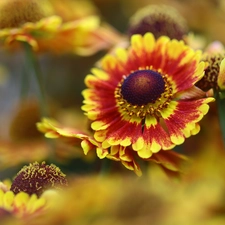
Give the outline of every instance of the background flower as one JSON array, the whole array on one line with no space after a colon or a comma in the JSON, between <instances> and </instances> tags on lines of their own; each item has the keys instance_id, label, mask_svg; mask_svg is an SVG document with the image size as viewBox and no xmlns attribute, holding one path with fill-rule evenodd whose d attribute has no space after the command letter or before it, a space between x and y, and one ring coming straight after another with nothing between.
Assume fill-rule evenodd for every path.
<instances>
[{"instance_id":1,"label":"background flower","mask_svg":"<svg viewBox=\"0 0 225 225\"><path fill-rule=\"evenodd\" d=\"M64 3L69 5L65 7L58 5L57 7L57 2L52 1L52 6L49 1L47 5L51 8L50 13L44 13L46 4L39 4L38 1L27 1L23 2L19 0L12 0L9 2L4 2L4 4L0 5L2 11L7 13L1 15L0 21L4 21L5 23L2 28L0 34L0 40L5 47L10 46L13 44L22 44L19 42L25 42L32 46L34 51L43 52L48 51L61 54L69 52L84 55L88 55L93 54L101 50L110 48L123 37L114 29L109 26L101 25L99 16L93 15L93 11L86 10L86 13L82 14L75 10L73 12L75 16L70 16L71 20L67 18L61 18L57 13L61 14L65 16L64 10L68 9L72 3L73 8L77 3L80 8L85 7L92 3L86 1L86 4L84 4L68 1ZM16 10L17 4L20 10L18 13ZM11 16L8 18L8 13Z\"/></svg>"},{"instance_id":2,"label":"background flower","mask_svg":"<svg viewBox=\"0 0 225 225\"><path fill-rule=\"evenodd\" d=\"M38 198L35 194L30 196L26 193L25 192L21 192L17 194L15 194L11 191L7 191L5 192L1 190L0 191L0 208L1 210L5 210L7 212L11 215L16 217L22 219L22 218L27 219L30 217L33 217L33 215L40 213L45 210L46 204L46 200L43 198Z\"/></svg>"},{"instance_id":3,"label":"background flower","mask_svg":"<svg viewBox=\"0 0 225 225\"><path fill-rule=\"evenodd\" d=\"M188 33L188 28L185 20L179 13L176 9L168 5L155 5L151 4L149 5L144 7L138 10L137 11L130 19L130 21L128 31L129 36L133 35L134 34L139 34L143 35L148 32L149 32L153 33L156 38L158 38L163 35L170 37L172 39L182 40Z\"/></svg>"}]
</instances>

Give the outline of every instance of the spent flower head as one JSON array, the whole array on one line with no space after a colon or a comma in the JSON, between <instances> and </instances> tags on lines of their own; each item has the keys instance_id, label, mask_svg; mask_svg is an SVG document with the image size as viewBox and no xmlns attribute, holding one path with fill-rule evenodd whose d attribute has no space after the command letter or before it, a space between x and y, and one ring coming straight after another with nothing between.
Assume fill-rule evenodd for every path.
<instances>
[{"instance_id":1,"label":"spent flower head","mask_svg":"<svg viewBox=\"0 0 225 225\"><path fill-rule=\"evenodd\" d=\"M225 52L219 52L217 53L210 53L205 55L202 59L202 61L206 62L207 64L206 63L207 66L205 70L205 73L201 80L196 83L196 86L200 88L204 91L207 91L211 89L211 88L215 90L216 91L218 91L220 88L218 84L218 79L220 71L221 71L220 66L222 61L225 57Z\"/></svg>"},{"instance_id":2,"label":"spent flower head","mask_svg":"<svg viewBox=\"0 0 225 225\"><path fill-rule=\"evenodd\" d=\"M131 36L134 34L139 34L143 35L148 32L149 32L153 33L156 38L161 37L159 36L165 35L171 38L172 39L176 39L180 40L184 38L184 37L188 32L188 28L185 20L179 12L174 8L170 6L164 5L149 5L142 8L140 9L131 17L128 30L128 34Z\"/></svg>"},{"instance_id":3,"label":"spent flower head","mask_svg":"<svg viewBox=\"0 0 225 225\"><path fill-rule=\"evenodd\" d=\"M44 162L40 163L36 162L32 163L31 162L28 166L24 166L17 174L12 183L11 187L11 191L16 194L22 191L30 195L35 194L38 196L42 196L41 195L45 190L50 189L60 189L69 185L68 184L65 174L61 172L61 170L56 166L54 164L48 165Z\"/></svg>"}]
</instances>

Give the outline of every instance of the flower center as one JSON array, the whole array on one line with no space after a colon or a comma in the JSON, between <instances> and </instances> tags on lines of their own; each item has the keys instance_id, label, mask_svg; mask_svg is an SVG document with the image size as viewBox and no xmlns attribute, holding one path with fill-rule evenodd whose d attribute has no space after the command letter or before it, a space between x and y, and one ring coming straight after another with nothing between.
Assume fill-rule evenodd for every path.
<instances>
[{"instance_id":1,"label":"flower center","mask_svg":"<svg viewBox=\"0 0 225 225\"><path fill-rule=\"evenodd\" d=\"M144 119L147 114L151 115L155 117L161 117L161 110L167 108L172 98L173 94L173 89L171 84L168 79L166 74L161 73L161 70L155 71L151 67L147 67L133 72L128 76L121 80L114 92L115 97L117 104L118 109L125 120L129 117L138 117Z\"/></svg>"},{"instance_id":2,"label":"flower center","mask_svg":"<svg viewBox=\"0 0 225 225\"><path fill-rule=\"evenodd\" d=\"M199 80L195 85L204 91L207 91L212 88L216 90L220 89L219 88L217 82L220 68L220 64L223 59L224 59L225 55L225 53L216 53L211 55L207 55L201 60L208 63L209 64L207 68L205 69L205 73L201 80Z\"/></svg>"},{"instance_id":3,"label":"flower center","mask_svg":"<svg viewBox=\"0 0 225 225\"><path fill-rule=\"evenodd\" d=\"M40 20L45 17L52 15L52 10L50 5L48 1L32 0L1 0L0 3L0 12L1 10L0 19L0 27L1 29L8 28L20 27L22 25L27 22L31 22L34 23Z\"/></svg>"},{"instance_id":4,"label":"flower center","mask_svg":"<svg viewBox=\"0 0 225 225\"><path fill-rule=\"evenodd\" d=\"M66 175L62 173L60 169L53 164L49 165L48 165L44 162L40 163L36 162L34 163L30 163L29 166L24 166L17 174L17 175L13 181L13 182L10 189L12 191L16 194L22 191L25 192L30 195L35 194L39 197L45 190L54 188L55 189L60 189L64 187L68 186Z\"/></svg>"},{"instance_id":5,"label":"flower center","mask_svg":"<svg viewBox=\"0 0 225 225\"><path fill-rule=\"evenodd\" d=\"M139 70L130 74L124 81L121 88L121 93L124 99L128 102L134 105L139 105L139 106L148 104L149 103L154 103L161 95L165 90L165 82L161 75L158 72L150 70Z\"/></svg>"},{"instance_id":6,"label":"flower center","mask_svg":"<svg viewBox=\"0 0 225 225\"><path fill-rule=\"evenodd\" d=\"M132 36L134 34L139 34L143 35L148 32L150 32L154 34L155 38L158 38L163 35L170 37L171 39L175 39L182 40L184 36L188 33L188 29L186 21L182 16L175 8L167 6L161 5L152 5L152 4L139 9L130 19L129 23L128 32L129 36Z\"/></svg>"}]
</instances>

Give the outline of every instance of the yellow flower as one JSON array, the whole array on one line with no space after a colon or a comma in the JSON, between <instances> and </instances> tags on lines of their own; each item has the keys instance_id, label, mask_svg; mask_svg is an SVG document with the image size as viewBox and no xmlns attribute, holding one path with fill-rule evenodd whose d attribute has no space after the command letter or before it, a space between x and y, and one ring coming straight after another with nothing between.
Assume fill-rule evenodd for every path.
<instances>
[{"instance_id":1,"label":"yellow flower","mask_svg":"<svg viewBox=\"0 0 225 225\"><path fill-rule=\"evenodd\" d=\"M225 91L225 58L223 58L220 64L219 72L217 80L217 83L220 90Z\"/></svg>"},{"instance_id":2,"label":"yellow flower","mask_svg":"<svg viewBox=\"0 0 225 225\"><path fill-rule=\"evenodd\" d=\"M0 209L4 210L15 216L19 218L24 218L33 217L31 216L37 213L41 213L44 210L46 206L46 199L41 197L39 198L34 194L30 196L26 193L25 192L21 192L15 195L12 191L8 191L4 192L4 191L0 189Z\"/></svg>"},{"instance_id":3,"label":"yellow flower","mask_svg":"<svg viewBox=\"0 0 225 225\"><path fill-rule=\"evenodd\" d=\"M41 52L49 51L56 53L69 53L67 52L83 55L88 55L93 54L99 50L111 48L116 43L119 41L121 36L110 27L109 26L101 25L99 17L96 15L85 15L85 17L78 17L80 18L64 22L60 16L51 11L50 16L38 12L42 11L42 5L36 0L31 1L11 0L0 5L0 10L4 12L5 11L11 15L8 23L7 21L0 31L0 42L6 47L17 47L22 42L26 42L31 45L34 51ZM18 13L14 13L17 5L20 9ZM5 21L5 17L8 18L7 15L2 15L2 21ZM17 23L13 23L16 19ZM13 5L13 7L9 6Z\"/></svg>"},{"instance_id":4,"label":"yellow flower","mask_svg":"<svg viewBox=\"0 0 225 225\"><path fill-rule=\"evenodd\" d=\"M81 19L91 15L98 15L98 11L94 4L89 0L81 0L83 1L77 0L48 0L50 3L53 10L55 14L60 16L63 20L65 22Z\"/></svg>"}]
</instances>

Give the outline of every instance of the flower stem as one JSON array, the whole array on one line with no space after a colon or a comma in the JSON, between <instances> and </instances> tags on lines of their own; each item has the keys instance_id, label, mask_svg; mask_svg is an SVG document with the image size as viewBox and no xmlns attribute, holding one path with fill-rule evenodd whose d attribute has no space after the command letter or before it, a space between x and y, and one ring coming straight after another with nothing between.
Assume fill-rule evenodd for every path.
<instances>
[{"instance_id":1,"label":"flower stem","mask_svg":"<svg viewBox=\"0 0 225 225\"><path fill-rule=\"evenodd\" d=\"M29 77L27 73L27 69L25 68L23 68L22 74L21 85L20 94L20 98L23 100L27 97L29 89Z\"/></svg>"},{"instance_id":2,"label":"flower stem","mask_svg":"<svg viewBox=\"0 0 225 225\"><path fill-rule=\"evenodd\" d=\"M27 43L24 43L24 47L26 58L26 65L25 69L27 70L24 75L24 79L26 80L21 81L26 83L22 84L25 86L24 89L22 88L23 93L21 93L22 96L20 97L24 97L24 95L25 94L27 94L27 88L26 90L28 84L30 72L35 78L37 83L38 89L38 94L40 105L40 112L42 117L44 117L49 116L49 112L46 99L46 95L44 85L43 79L40 67L36 56L33 51L31 46ZM48 157L51 161L52 160L55 158L55 150L54 152L55 147L54 142L49 139L46 140L50 151Z\"/></svg>"},{"instance_id":3,"label":"flower stem","mask_svg":"<svg viewBox=\"0 0 225 225\"><path fill-rule=\"evenodd\" d=\"M100 176L103 176L104 178L104 176L109 174L111 169L111 161L108 159L104 159L100 161L102 162L101 163Z\"/></svg>"},{"instance_id":4,"label":"flower stem","mask_svg":"<svg viewBox=\"0 0 225 225\"><path fill-rule=\"evenodd\" d=\"M216 100L217 102L219 116L220 126L222 134L223 142L225 148L225 98L222 99L218 96Z\"/></svg>"},{"instance_id":5,"label":"flower stem","mask_svg":"<svg viewBox=\"0 0 225 225\"><path fill-rule=\"evenodd\" d=\"M38 87L39 94L39 98L41 109L41 115L43 116L47 116L48 114L46 99L45 89L44 86L42 74L36 57L33 51L31 46L27 43L24 43L24 47L26 55L27 65L28 68L30 73L31 73L35 76Z\"/></svg>"}]
</instances>

